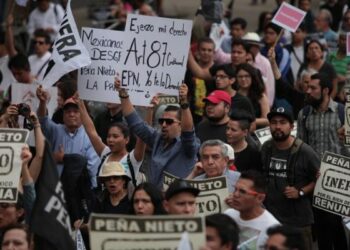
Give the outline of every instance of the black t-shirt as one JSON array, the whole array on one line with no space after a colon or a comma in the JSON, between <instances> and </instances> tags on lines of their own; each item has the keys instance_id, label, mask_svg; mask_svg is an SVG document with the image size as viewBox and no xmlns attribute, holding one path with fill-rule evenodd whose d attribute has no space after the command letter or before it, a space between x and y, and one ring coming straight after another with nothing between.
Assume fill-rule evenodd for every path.
<instances>
[{"instance_id":1,"label":"black t-shirt","mask_svg":"<svg viewBox=\"0 0 350 250\"><path fill-rule=\"evenodd\" d=\"M318 156L310 146L304 143L300 147L298 151L291 153L291 148L286 150L279 150L272 144L271 148L266 145L271 145L271 141L267 141L262 147L261 155L262 154L263 170L267 177L268 185L267 195L264 202L266 209L272 213L282 224L286 224L292 226L301 227L310 225L314 222L311 202L307 195L296 199L292 199L288 198L284 195L284 191L287 186L293 186L298 190L316 179L316 174L320 165L320 161Z\"/></svg>"},{"instance_id":2,"label":"black t-shirt","mask_svg":"<svg viewBox=\"0 0 350 250\"><path fill-rule=\"evenodd\" d=\"M253 148L249 143L246 148L240 152L235 152L235 158L234 162L237 169L240 172L248 170L256 170L260 172L262 171L261 155L259 151L255 148Z\"/></svg>"},{"instance_id":3,"label":"black t-shirt","mask_svg":"<svg viewBox=\"0 0 350 250\"><path fill-rule=\"evenodd\" d=\"M105 194L105 196L102 201L97 200L93 209L93 212L97 213L116 214L128 214L130 211L131 207L131 203L128 198L128 195L124 195L126 196L121 200L117 206L113 206L110 201L109 195L107 194Z\"/></svg>"},{"instance_id":4,"label":"black t-shirt","mask_svg":"<svg viewBox=\"0 0 350 250\"><path fill-rule=\"evenodd\" d=\"M200 139L201 143L202 143L207 140L218 139L224 142L226 141L226 131L227 123L216 125L218 124L213 124L207 120L203 120L197 125L196 130L196 136Z\"/></svg>"}]
</instances>

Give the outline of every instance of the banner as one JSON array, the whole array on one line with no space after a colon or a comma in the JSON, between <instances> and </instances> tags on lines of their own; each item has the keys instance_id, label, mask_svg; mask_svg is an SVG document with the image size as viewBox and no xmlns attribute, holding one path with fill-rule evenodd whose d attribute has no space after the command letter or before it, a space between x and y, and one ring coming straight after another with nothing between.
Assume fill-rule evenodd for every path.
<instances>
[{"instance_id":1,"label":"banner","mask_svg":"<svg viewBox=\"0 0 350 250\"><path fill-rule=\"evenodd\" d=\"M328 152L325 152L322 159L321 166L320 170L321 174L316 183L314 191L313 200L313 206L327 211L338 215L350 217L350 158Z\"/></svg>"},{"instance_id":2,"label":"banner","mask_svg":"<svg viewBox=\"0 0 350 250\"><path fill-rule=\"evenodd\" d=\"M91 249L96 250L129 250L133 249L142 250L162 250L167 249L172 250L176 250L181 238L183 232L187 232L191 249L195 250L206 245L205 232L204 217L188 216L174 216L170 215L162 216L145 216L121 215L91 214L89 225L90 231L90 235Z\"/></svg>"},{"instance_id":3,"label":"banner","mask_svg":"<svg viewBox=\"0 0 350 250\"><path fill-rule=\"evenodd\" d=\"M230 207L226 204L224 200L229 196L229 192L227 186L227 181L225 176L220 176L222 177L209 178L205 180L187 180L190 184L192 186L199 189L200 193L196 199L196 214L204 215L208 215L218 213L222 213ZM179 178L164 171L164 177L163 188L165 192L169 185L177 179Z\"/></svg>"},{"instance_id":4,"label":"banner","mask_svg":"<svg viewBox=\"0 0 350 250\"><path fill-rule=\"evenodd\" d=\"M88 65L91 63L90 57L88 52L84 46L80 38L72 12L70 4L72 0L68 0L65 14L61 23L59 31L57 36L54 42L52 54L46 70L44 74L43 79L41 83L45 86L51 86L64 75L72 71Z\"/></svg>"},{"instance_id":5,"label":"banner","mask_svg":"<svg viewBox=\"0 0 350 250\"><path fill-rule=\"evenodd\" d=\"M6 129L0 128L0 202L5 203L16 203L18 196L18 190L20 178L22 167L22 161L20 155L23 147L28 137L29 131L22 129Z\"/></svg>"},{"instance_id":6,"label":"banner","mask_svg":"<svg viewBox=\"0 0 350 250\"><path fill-rule=\"evenodd\" d=\"M122 58L121 59L121 67L117 69L121 80L121 85L128 90L131 100L134 105L149 106L151 98L158 93L162 93L168 95L178 95L178 87L183 81L186 69L192 26L192 21L187 20L163 18L157 17L128 14L124 37Z\"/></svg>"},{"instance_id":7,"label":"banner","mask_svg":"<svg viewBox=\"0 0 350 250\"><path fill-rule=\"evenodd\" d=\"M57 169L56 164L53 158L49 143L45 140L45 148L41 171L38 179L36 183L36 189L37 197L33 208L31 222L31 227L32 231L37 237L35 244L42 247L37 249L53 250L54 249L59 250L63 249L67 250L71 250L75 249L75 245L71 236L72 235L71 224L66 205L65 197L61 182L60 182Z\"/></svg>"},{"instance_id":8,"label":"banner","mask_svg":"<svg viewBox=\"0 0 350 250\"><path fill-rule=\"evenodd\" d=\"M345 112L344 126L345 130L345 137L344 144L346 147L350 147L350 89L348 88L346 88L345 91L346 95Z\"/></svg>"},{"instance_id":9,"label":"banner","mask_svg":"<svg viewBox=\"0 0 350 250\"><path fill-rule=\"evenodd\" d=\"M271 21L273 23L291 32L295 32L296 31L303 20L306 14L306 12L293 6L293 5L283 2Z\"/></svg>"},{"instance_id":10,"label":"banner","mask_svg":"<svg viewBox=\"0 0 350 250\"><path fill-rule=\"evenodd\" d=\"M81 35L82 42L87 49L91 58L91 65L81 68L78 72L78 89L79 95L82 99L102 102L119 103L118 92L115 91L114 86L114 82L116 75L116 70L121 67L120 63L121 55L123 51L123 40L124 32L102 29L82 28Z\"/></svg>"}]
</instances>

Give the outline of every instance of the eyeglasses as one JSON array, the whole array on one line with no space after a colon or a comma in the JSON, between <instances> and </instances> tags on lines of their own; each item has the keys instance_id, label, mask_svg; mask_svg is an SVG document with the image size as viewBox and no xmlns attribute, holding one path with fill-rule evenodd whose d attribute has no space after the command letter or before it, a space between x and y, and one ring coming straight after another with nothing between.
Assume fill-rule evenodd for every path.
<instances>
[{"instance_id":1,"label":"eyeglasses","mask_svg":"<svg viewBox=\"0 0 350 250\"><path fill-rule=\"evenodd\" d=\"M34 44L37 44L42 45L46 43L42 41L41 41L34 41Z\"/></svg>"},{"instance_id":2,"label":"eyeglasses","mask_svg":"<svg viewBox=\"0 0 350 250\"><path fill-rule=\"evenodd\" d=\"M245 79L243 78L248 79L249 79L252 77L249 75L237 75L237 78L240 79Z\"/></svg>"},{"instance_id":3,"label":"eyeglasses","mask_svg":"<svg viewBox=\"0 0 350 250\"><path fill-rule=\"evenodd\" d=\"M251 190L247 190L239 188L237 188L235 187L233 194L234 193L239 192L237 193L241 196L250 195L255 196L259 194L258 192Z\"/></svg>"},{"instance_id":4,"label":"eyeglasses","mask_svg":"<svg viewBox=\"0 0 350 250\"><path fill-rule=\"evenodd\" d=\"M214 77L215 80L226 79L230 77L226 75L225 75L218 75Z\"/></svg>"},{"instance_id":5,"label":"eyeglasses","mask_svg":"<svg viewBox=\"0 0 350 250\"><path fill-rule=\"evenodd\" d=\"M176 122L178 122L173 119L169 118L159 118L158 121L159 125L163 125L163 124L165 121L166 125L171 125Z\"/></svg>"}]
</instances>

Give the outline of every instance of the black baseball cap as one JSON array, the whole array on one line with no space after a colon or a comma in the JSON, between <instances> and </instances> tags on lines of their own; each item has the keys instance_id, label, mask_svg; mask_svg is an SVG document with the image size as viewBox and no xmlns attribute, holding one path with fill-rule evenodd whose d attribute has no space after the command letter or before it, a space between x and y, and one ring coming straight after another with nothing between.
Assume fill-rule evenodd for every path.
<instances>
[{"instance_id":1,"label":"black baseball cap","mask_svg":"<svg viewBox=\"0 0 350 250\"><path fill-rule=\"evenodd\" d=\"M191 193L196 197L197 197L200 191L200 190L190 185L191 184L187 181L182 179L177 179L179 180L175 180L168 188L165 194L165 200L168 200L175 195L182 192L187 192Z\"/></svg>"},{"instance_id":2,"label":"black baseball cap","mask_svg":"<svg viewBox=\"0 0 350 250\"><path fill-rule=\"evenodd\" d=\"M286 118L290 123L294 123L293 113L289 110L283 107L279 107L275 108L270 112L267 115L267 117L269 121L275 116L282 116Z\"/></svg>"}]
</instances>

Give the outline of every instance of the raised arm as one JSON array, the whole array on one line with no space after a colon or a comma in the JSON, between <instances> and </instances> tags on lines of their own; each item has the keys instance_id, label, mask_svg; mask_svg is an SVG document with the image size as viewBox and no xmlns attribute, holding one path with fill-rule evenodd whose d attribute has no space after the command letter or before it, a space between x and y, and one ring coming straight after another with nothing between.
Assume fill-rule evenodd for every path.
<instances>
[{"instance_id":1,"label":"raised arm","mask_svg":"<svg viewBox=\"0 0 350 250\"><path fill-rule=\"evenodd\" d=\"M37 88L36 93L36 94L39 100L39 106L37 112L38 117L41 118L45 117L46 115L46 107L49 95L48 97L48 95L47 91L45 91L41 85Z\"/></svg>"},{"instance_id":2,"label":"raised arm","mask_svg":"<svg viewBox=\"0 0 350 250\"><path fill-rule=\"evenodd\" d=\"M194 128L192 115L188 105L188 101L187 97L188 93L188 89L187 85L183 83L183 84L180 85L179 90L179 94L181 110L181 130L184 132L189 131L187 132L193 131L193 127Z\"/></svg>"},{"instance_id":3,"label":"raised arm","mask_svg":"<svg viewBox=\"0 0 350 250\"><path fill-rule=\"evenodd\" d=\"M13 14L11 13L9 13L6 20L6 32L5 41L6 47L10 56L11 57L16 55L17 54L17 50L15 48L15 44L13 32L13 25L14 21Z\"/></svg>"},{"instance_id":4,"label":"raised arm","mask_svg":"<svg viewBox=\"0 0 350 250\"><path fill-rule=\"evenodd\" d=\"M35 141L36 153L30 165L29 171L31 176L32 177L34 182L37 180L41 171L43 158L44 154L45 144L45 138L42 132L39 120L38 119L34 112L32 111L30 116L30 120L34 127Z\"/></svg>"},{"instance_id":5,"label":"raised arm","mask_svg":"<svg viewBox=\"0 0 350 250\"><path fill-rule=\"evenodd\" d=\"M117 91L118 91L122 109L123 116L127 116L134 112L135 110L130 100L129 95L126 89L122 88L121 85L120 79L117 77L116 76L115 82L115 86Z\"/></svg>"},{"instance_id":6,"label":"raised arm","mask_svg":"<svg viewBox=\"0 0 350 250\"><path fill-rule=\"evenodd\" d=\"M85 106L84 101L78 98L76 93L74 98L78 104L79 109L81 116L82 123L89 138L97 154L100 156L106 146L98 134L95 127L93 122Z\"/></svg>"},{"instance_id":7,"label":"raised arm","mask_svg":"<svg viewBox=\"0 0 350 250\"><path fill-rule=\"evenodd\" d=\"M200 66L196 61L191 51L190 50L188 57L188 67L194 76L195 76L204 80L208 80L212 79L212 77L210 73L208 68L204 68L200 67Z\"/></svg>"}]
</instances>

